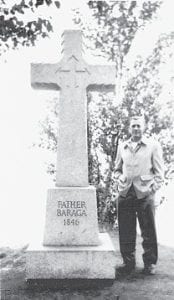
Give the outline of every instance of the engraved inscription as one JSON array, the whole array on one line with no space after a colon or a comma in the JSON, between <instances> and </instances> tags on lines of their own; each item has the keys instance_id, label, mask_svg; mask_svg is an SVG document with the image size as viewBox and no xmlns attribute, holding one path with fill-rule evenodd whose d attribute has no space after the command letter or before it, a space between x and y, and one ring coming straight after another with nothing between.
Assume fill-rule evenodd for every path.
<instances>
[{"instance_id":1,"label":"engraved inscription","mask_svg":"<svg viewBox=\"0 0 174 300\"><path fill-rule=\"evenodd\" d=\"M60 217L65 217L67 218L63 220L63 224L68 226L72 225L73 226L78 226L80 223L80 221L78 217L87 217L87 209L85 201L59 201L57 202L58 206L57 211L57 216Z\"/></svg>"}]
</instances>

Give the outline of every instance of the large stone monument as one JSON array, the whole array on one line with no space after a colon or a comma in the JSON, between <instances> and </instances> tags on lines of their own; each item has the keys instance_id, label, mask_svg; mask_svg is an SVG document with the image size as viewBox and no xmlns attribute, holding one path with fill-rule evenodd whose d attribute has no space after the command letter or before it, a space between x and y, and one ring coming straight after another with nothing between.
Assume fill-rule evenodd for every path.
<instances>
[{"instance_id":1,"label":"large stone monument","mask_svg":"<svg viewBox=\"0 0 174 300\"><path fill-rule=\"evenodd\" d=\"M46 217L43 241L38 241L37 245L31 243L26 253L26 279L46 279L85 278L89 279L94 278L100 278L113 279L115 276L115 268L116 262L115 251L109 236L107 233L99 233L98 228L97 214L96 191L94 187L89 186L88 179L87 131L87 106L86 93L87 89L99 89L104 87L110 89L114 89L115 79L115 67L103 65L89 65L83 60L82 53L82 35L81 31L64 31L63 37L64 43L63 47L64 53L62 60L56 64L32 64L31 69L31 83L34 88L60 90L60 107L58 119L58 136L56 188L48 190L46 212Z\"/></svg>"}]
</instances>

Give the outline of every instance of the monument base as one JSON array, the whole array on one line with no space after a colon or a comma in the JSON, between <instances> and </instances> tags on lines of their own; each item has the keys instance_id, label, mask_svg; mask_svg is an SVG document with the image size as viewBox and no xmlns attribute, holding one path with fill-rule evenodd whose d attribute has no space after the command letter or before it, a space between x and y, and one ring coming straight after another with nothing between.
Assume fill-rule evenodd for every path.
<instances>
[{"instance_id":1,"label":"monument base","mask_svg":"<svg viewBox=\"0 0 174 300\"><path fill-rule=\"evenodd\" d=\"M47 203L46 210L46 218L43 242L44 246L75 246L79 245L90 246L99 245L98 234L97 208L96 193L96 189L92 186L85 187L57 187L52 189L48 189Z\"/></svg>"},{"instance_id":2,"label":"monument base","mask_svg":"<svg viewBox=\"0 0 174 300\"><path fill-rule=\"evenodd\" d=\"M26 279L78 279L115 279L116 254L115 250L109 235L106 233L100 233L99 236L100 241L100 245L96 246L56 246L30 245L26 252Z\"/></svg>"}]
</instances>

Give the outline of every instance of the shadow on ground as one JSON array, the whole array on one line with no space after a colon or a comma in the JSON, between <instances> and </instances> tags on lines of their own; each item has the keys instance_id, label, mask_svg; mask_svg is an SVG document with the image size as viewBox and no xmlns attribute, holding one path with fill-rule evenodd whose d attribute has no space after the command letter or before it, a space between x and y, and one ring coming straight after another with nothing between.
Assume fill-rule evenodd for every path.
<instances>
[{"instance_id":1,"label":"shadow on ground","mask_svg":"<svg viewBox=\"0 0 174 300\"><path fill-rule=\"evenodd\" d=\"M118 278L114 280L49 280L25 281L25 251L27 246L14 251L13 249L7 248L0 249L1 267L1 300L27 300L31 299L36 300L82 300L86 299L115 300L174 300L174 249L172 248L159 245L159 262L157 268L157 274L154 276L146 276L141 274L141 270L143 266L142 260L141 237L138 236L137 241L137 268L134 273L126 277ZM118 234L117 230L109 232L118 253Z\"/></svg>"}]
</instances>

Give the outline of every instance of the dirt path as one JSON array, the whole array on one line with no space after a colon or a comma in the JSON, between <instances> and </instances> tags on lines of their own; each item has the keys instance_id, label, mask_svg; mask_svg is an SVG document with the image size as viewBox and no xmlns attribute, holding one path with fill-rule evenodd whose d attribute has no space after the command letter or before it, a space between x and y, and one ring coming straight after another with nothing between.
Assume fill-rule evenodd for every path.
<instances>
[{"instance_id":1,"label":"dirt path","mask_svg":"<svg viewBox=\"0 0 174 300\"><path fill-rule=\"evenodd\" d=\"M62 282L52 281L52 287L45 282L32 284L27 284L25 280L25 261L24 248L19 250L14 251L8 248L4 249L1 249L2 256L7 254L4 258L1 259L1 265L2 269L1 274L2 281L1 290L2 288L1 297L2 300L27 300L31 299L38 300L77 300L91 299L116 300L164 300L174 300L174 248L159 245L159 261L157 269L157 274L154 276L145 276L140 273L141 269L143 266L141 257L142 253L141 244L141 239L139 236L137 242L137 269L135 273L124 278L120 278L113 281L83 281L60 281ZM110 233L110 234L118 252L118 256L119 258L118 243L118 234L116 230Z\"/></svg>"}]
</instances>

